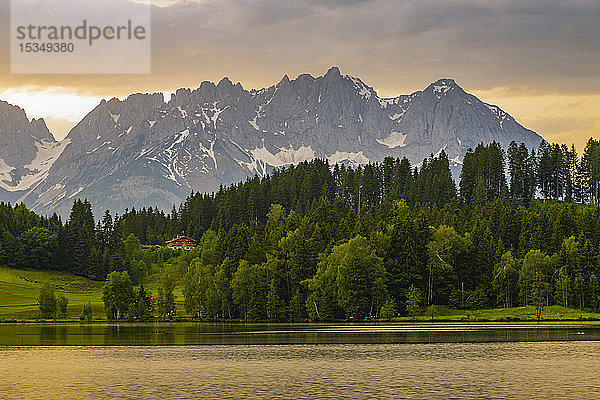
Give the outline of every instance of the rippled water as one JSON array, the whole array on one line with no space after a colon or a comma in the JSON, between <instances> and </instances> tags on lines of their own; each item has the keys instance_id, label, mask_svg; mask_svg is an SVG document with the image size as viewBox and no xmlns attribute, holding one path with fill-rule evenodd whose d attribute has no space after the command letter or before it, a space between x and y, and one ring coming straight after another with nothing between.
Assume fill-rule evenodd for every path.
<instances>
[{"instance_id":1,"label":"rippled water","mask_svg":"<svg viewBox=\"0 0 600 400\"><path fill-rule=\"evenodd\" d=\"M598 379L600 375L600 342L543 342L511 343L494 343L272 345L80 347L0 347L0 399L147 399L234 398L518 398L538 399L561 398L585 399L600 398Z\"/></svg>"},{"instance_id":2,"label":"rippled water","mask_svg":"<svg viewBox=\"0 0 600 400\"><path fill-rule=\"evenodd\" d=\"M600 398L600 328L596 326L520 325L398 325L274 324L220 324L185 323L181 324L0 324L0 399L131 399L278 398L296 399L309 398L511 398L544 399L558 398L591 399Z\"/></svg>"},{"instance_id":3,"label":"rippled water","mask_svg":"<svg viewBox=\"0 0 600 400\"><path fill-rule=\"evenodd\" d=\"M108 324L104 323L88 324L45 324L24 323L20 324L0 324L0 345L109 345L172 345L265 344L334 344L371 343L388 344L395 343L486 342L509 341L545 341L600 340L600 327L592 325L581 325L489 324L416 324L412 325L398 324L274 324L214 323L133 323Z\"/></svg>"}]
</instances>

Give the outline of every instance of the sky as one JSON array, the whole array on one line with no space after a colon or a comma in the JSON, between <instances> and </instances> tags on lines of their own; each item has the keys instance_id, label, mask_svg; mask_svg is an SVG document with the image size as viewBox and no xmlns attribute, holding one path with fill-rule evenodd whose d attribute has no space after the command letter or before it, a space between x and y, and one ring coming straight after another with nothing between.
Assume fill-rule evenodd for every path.
<instances>
[{"instance_id":1,"label":"sky","mask_svg":"<svg viewBox=\"0 0 600 400\"><path fill-rule=\"evenodd\" d=\"M11 74L9 61L9 0L0 0L0 98L25 109L30 117L43 117L58 140L103 98L123 97L136 92L171 92L180 87L196 88L204 80L218 81L225 76L249 89L272 86L286 73L292 78L302 73L320 76L332 66L338 66L344 73L359 77L383 96L394 96L424 89L428 84L442 78L454 78L461 87L486 102L498 105L526 127L534 130L550 141L572 144L581 149L589 137L600 137L600 1L548 0L529 1L511 0L293 0L152 0L152 73L136 75L55 75ZM105 0L116 4L133 0ZM117 62L126 62L127 54L122 54Z\"/></svg>"}]
</instances>

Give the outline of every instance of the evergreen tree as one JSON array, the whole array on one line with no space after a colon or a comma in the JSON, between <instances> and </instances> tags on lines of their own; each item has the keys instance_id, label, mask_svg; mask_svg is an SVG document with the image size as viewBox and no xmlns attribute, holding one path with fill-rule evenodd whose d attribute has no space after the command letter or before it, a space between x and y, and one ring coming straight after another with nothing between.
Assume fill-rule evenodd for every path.
<instances>
[{"instance_id":1,"label":"evergreen tree","mask_svg":"<svg viewBox=\"0 0 600 400\"><path fill-rule=\"evenodd\" d=\"M590 138L585 147L581 161L581 174L584 191L586 192L594 203L598 203L598 199L600 198L600 141Z\"/></svg>"},{"instance_id":2,"label":"evergreen tree","mask_svg":"<svg viewBox=\"0 0 600 400\"><path fill-rule=\"evenodd\" d=\"M460 180L460 193L463 200L468 204L479 203L507 195L507 188L504 170L505 168L505 158L504 151L496 141L486 146L480 143L474 150L469 149L464 157Z\"/></svg>"}]
</instances>

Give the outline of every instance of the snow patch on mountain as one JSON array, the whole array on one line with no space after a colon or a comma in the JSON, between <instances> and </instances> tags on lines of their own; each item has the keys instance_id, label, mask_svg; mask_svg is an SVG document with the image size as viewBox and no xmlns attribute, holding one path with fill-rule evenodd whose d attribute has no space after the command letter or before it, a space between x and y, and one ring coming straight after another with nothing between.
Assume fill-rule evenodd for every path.
<instances>
[{"instance_id":1,"label":"snow patch on mountain","mask_svg":"<svg viewBox=\"0 0 600 400\"><path fill-rule=\"evenodd\" d=\"M218 170L218 165L217 160L215 156L214 147L214 141L211 141L210 148L208 148L208 149L203 146L201 146L201 150L208 154L212 159L213 161L215 170Z\"/></svg>"},{"instance_id":2,"label":"snow patch on mountain","mask_svg":"<svg viewBox=\"0 0 600 400\"><path fill-rule=\"evenodd\" d=\"M213 125L216 130L217 126L217 122L221 113L222 113L230 107L228 106L227 106L221 109L221 108L216 107L216 104L219 102L215 102L213 108L209 110L214 113L211 119Z\"/></svg>"},{"instance_id":3,"label":"snow patch on mountain","mask_svg":"<svg viewBox=\"0 0 600 400\"><path fill-rule=\"evenodd\" d=\"M502 110L497 106L485 103L484 104L494 115L498 120L501 129L504 129L503 124L504 121L508 118L509 118L508 114Z\"/></svg>"},{"instance_id":4,"label":"snow patch on mountain","mask_svg":"<svg viewBox=\"0 0 600 400\"><path fill-rule=\"evenodd\" d=\"M461 157L459 156L457 156L449 160L450 161L460 165L464 164L463 163L463 161Z\"/></svg>"},{"instance_id":5,"label":"snow patch on mountain","mask_svg":"<svg viewBox=\"0 0 600 400\"><path fill-rule=\"evenodd\" d=\"M80 193L84 188L82 185L80 188L79 186L79 189L75 191L75 192L68 196L69 199L71 199Z\"/></svg>"},{"instance_id":6,"label":"snow patch on mountain","mask_svg":"<svg viewBox=\"0 0 600 400\"><path fill-rule=\"evenodd\" d=\"M448 82L443 81L438 82L441 84L437 85L433 85L433 92L436 96L439 99L449 91L453 88L452 87Z\"/></svg>"},{"instance_id":7,"label":"snow patch on mountain","mask_svg":"<svg viewBox=\"0 0 600 400\"><path fill-rule=\"evenodd\" d=\"M359 79L358 78L347 75L343 76L352 82L354 86L358 91L358 94L361 98L368 99L371 97L372 93L371 89L366 85Z\"/></svg>"},{"instance_id":8,"label":"snow patch on mountain","mask_svg":"<svg viewBox=\"0 0 600 400\"><path fill-rule=\"evenodd\" d=\"M310 146L301 146L297 149L294 149L290 144L289 148L282 147L277 149L280 150L274 154L267 150L263 143L263 146L249 151L254 158L254 159L268 165L275 167L280 167L291 164L296 165L302 162L311 160L315 158L315 153Z\"/></svg>"},{"instance_id":9,"label":"snow patch on mountain","mask_svg":"<svg viewBox=\"0 0 600 400\"><path fill-rule=\"evenodd\" d=\"M257 131L260 131L260 129L257 123L258 114L253 119L248 121L251 126Z\"/></svg>"},{"instance_id":10,"label":"snow patch on mountain","mask_svg":"<svg viewBox=\"0 0 600 400\"><path fill-rule=\"evenodd\" d=\"M16 168L13 167L8 165L4 160L0 158L0 187L4 187L5 185L4 181L10 182L12 181L12 177L10 173Z\"/></svg>"},{"instance_id":11,"label":"snow patch on mountain","mask_svg":"<svg viewBox=\"0 0 600 400\"><path fill-rule=\"evenodd\" d=\"M445 145L439 149L434 155L434 157L439 157L443 150L445 152L447 148L447 145Z\"/></svg>"},{"instance_id":12,"label":"snow patch on mountain","mask_svg":"<svg viewBox=\"0 0 600 400\"><path fill-rule=\"evenodd\" d=\"M381 139L377 139L376 141L381 144L386 146L391 149L393 148L400 147L404 147L405 145L405 141L408 135L398 132L393 131L389 136L382 140Z\"/></svg>"},{"instance_id":13,"label":"snow patch on mountain","mask_svg":"<svg viewBox=\"0 0 600 400\"><path fill-rule=\"evenodd\" d=\"M11 173L15 168L6 164L4 160L0 159L0 187L8 191L13 192L27 190L33 187L45 179L48 175L49 171L53 164L59 157L70 142L69 138L61 142L51 142L44 139L42 141L34 143L37 149L36 157L28 164L24 166L25 171L25 175L21 176L20 179L14 182Z\"/></svg>"},{"instance_id":14,"label":"snow patch on mountain","mask_svg":"<svg viewBox=\"0 0 600 400\"><path fill-rule=\"evenodd\" d=\"M346 152L336 151L335 153L327 157L330 164L337 164L346 161L350 162L353 166L356 165L364 165L369 163L369 158L364 155L362 151L356 152Z\"/></svg>"}]
</instances>

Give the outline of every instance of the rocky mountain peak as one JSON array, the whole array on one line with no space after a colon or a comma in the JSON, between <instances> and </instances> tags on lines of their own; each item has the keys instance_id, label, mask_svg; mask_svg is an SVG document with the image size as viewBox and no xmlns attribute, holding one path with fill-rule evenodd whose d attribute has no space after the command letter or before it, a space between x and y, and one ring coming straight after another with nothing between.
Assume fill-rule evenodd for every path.
<instances>
[{"instance_id":1,"label":"rocky mountain peak","mask_svg":"<svg viewBox=\"0 0 600 400\"><path fill-rule=\"evenodd\" d=\"M452 87L457 88L455 87L460 87L455 81L453 78L443 78L439 79L435 82L432 83L428 86L445 86Z\"/></svg>"},{"instance_id":2,"label":"rocky mountain peak","mask_svg":"<svg viewBox=\"0 0 600 400\"><path fill-rule=\"evenodd\" d=\"M39 141L44 140L50 142L56 142L55 138L49 130L44 119L42 118L37 119L33 118L30 124L32 128L32 135Z\"/></svg>"},{"instance_id":3,"label":"rocky mountain peak","mask_svg":"<svg viewBox=\"0 0 600 400\"><path fill-rule=\"evenodd\" d=\"M341 77L341 73L339 67L335 66L332 66L327 72L325 75L325 77Z\"/></svg>"},{"instance_id":4,"label":"rocky mountain peak","mask_svg":"<svg viewBox=\"0 0 600 400\"><path fill-rule=\"evenodd\" d=\"M0 101L0 121L2 121L2 126L3 130L14 127L25 125L29 122L26 115L24 110L17 106L14 106L4 101ZM4 132L5 134L8 132Z\"/></svg>"},{"instance_id":5,"label":"rocky mountain peak","mask_svg":"<svg viewBox=\"0 0 600 400\"><path fill-rule=\"evenodd\" d=\"M56 141L48 129L43 119L33 119L29 120L24 110L17 106L12 105L4 101L0 101L0 137L4 137L4 141L11 141L23 136L27 142L29 140L28 136L32 136L37 140L44 140L54 142Z\"/></svg>"},{"instance_id":6,"label":"rocky mountain peak","mask_svg":"<svg viewBox=\"0 0 600 400\"><path fill-rule=\"evenodd\" d=\"M26 193L25 200L38 211L67 213L73 198L87 197L101 212L105 209L120 211L125 208L151 206L167 209L180 202L192 191L209 192L256 174L263 175L276 168L320 157L332 163L355 165L381 161L385 156L407 157L417 165L427 156L444 151L453 164L459 164L468 148L495 140L506 146L514 139L531 147L538 145L542 138L523 127L498 107L487 104L466 93L450 78L441 79L429 85L425 90L389 98L381 98L373 88L359 78L344 74L335 66L322 76L300 75L292 80L285 74L279 83L263 89L248 90L224 77L218 84L205 81L196 89L178 89L165 104L162 94L133 94L125 100L114 99L102 102L68 134L71 143L52 167L44 181Z\"/></svg>"},{"instance_id":7,"label":"rocky mountain peak","mask_svg":"<svg viewBox=\"0 0 600 400\"><path fill-rule=\"evenodd\" d=\"M280 87L289 83L290 81L290 80L287 74L285 74L280 81L276 86L276 87Z\"/></svg>"},{"instance_id":8,"label":"rocky mountain peak","mask_svg":"<svg viewBox=\"0 0 600 400\"><path fill-rule=\"evenodd\" d=\"M18 201L25 191L35 186L45 179L52 164L58 157L64 148L63 144L57 142L48 129L43 119L29 119L23 109L0 101L0 198L5 201Z\"/></svg>"},{"instance_id":9,"label":"rocky mountain peak","mask_svg":"<svg viewBox=\"0 0 600 400\"><path fill-rule=\"evenodd\" d=\"M424 91L426 93L430 93L439 99L446 96L448 94L464 94L463 89L456 83L454 79L448 78L438 79L436 82L430 84Z\"/></svg>"}]
</instances>

